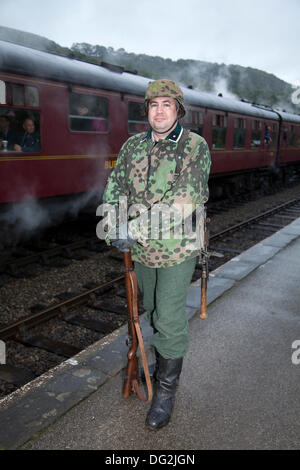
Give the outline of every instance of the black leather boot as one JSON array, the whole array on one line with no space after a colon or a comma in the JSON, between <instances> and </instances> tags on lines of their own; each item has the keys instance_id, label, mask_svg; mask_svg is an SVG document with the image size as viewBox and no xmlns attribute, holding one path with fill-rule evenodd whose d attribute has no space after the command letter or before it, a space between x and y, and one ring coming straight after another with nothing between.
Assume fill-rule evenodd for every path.
<instances>
[{"instance_id":1,"label":"black leather boot","mask_svg":"<svg viewBox=\"0 0 300 470\"><path fill-rule=\"evenodd\" d=\"M146 419L146 425L153 429L158 429L164 426L169 422L174 405L177 384L182 368L183 358L175 359L166 359L158 353L158 370L154 387L154 394L151 406Z\"/></svg>"}]
</instances>

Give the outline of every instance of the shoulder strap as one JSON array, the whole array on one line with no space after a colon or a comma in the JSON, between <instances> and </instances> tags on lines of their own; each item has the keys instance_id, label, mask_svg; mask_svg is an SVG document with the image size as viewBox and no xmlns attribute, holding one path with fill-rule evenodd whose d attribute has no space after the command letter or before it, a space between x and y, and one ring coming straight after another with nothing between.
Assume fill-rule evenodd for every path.
<instances>
[{"instance_id":1,"label":"shoulder strap","mask_svg":"<svg viewBox=\"0 0 300 470\"><path fill-rule=\"evenodd\" d=\"M187 129L183 129L183 132L178 144L176 152L176 167L174 175L174 181L177 179L181 171L183 165L183 161L184 147L186 142L189 137L190 131Z\"/></svg>"}]
</instances>

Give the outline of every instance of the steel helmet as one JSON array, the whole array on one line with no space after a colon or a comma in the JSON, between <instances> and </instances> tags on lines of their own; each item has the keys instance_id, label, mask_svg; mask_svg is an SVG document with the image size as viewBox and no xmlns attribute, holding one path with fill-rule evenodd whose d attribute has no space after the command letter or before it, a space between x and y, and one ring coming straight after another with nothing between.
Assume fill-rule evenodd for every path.
<instances>
[{"instance_id":1,"label":"steel helmet","mask_svg":"<svg viewBox=\"0 0 300 470\"><path fill-rule=\"evenodd\" d=\"M173 98L177 101L179 105L178 116L179 119L183 117L186 113L184 105L184 98L183 93L180 87L173 81L165 79L160 79L162 80L157 80L150 82L146 91L145 100L145 112L148 113L148 106L149 102L152 98L159 97L169 97Z\"/></svg>"}]
</instances>

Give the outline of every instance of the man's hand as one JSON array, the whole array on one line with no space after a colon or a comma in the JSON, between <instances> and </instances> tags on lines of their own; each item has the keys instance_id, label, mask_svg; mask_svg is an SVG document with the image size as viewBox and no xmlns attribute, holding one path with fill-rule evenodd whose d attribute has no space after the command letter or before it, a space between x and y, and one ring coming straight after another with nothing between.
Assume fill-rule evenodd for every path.
<instances>
[{"instance_id":1,"label":"man's hand","mask_svg":"<svg viewBox=\"0 0 300 470\"><path fill-rule=\"evenodd\" d=\"M129 239L124 239L116 240L112 241L112 245L116 247L120 252L129 252L136 241L135 239L127 238Z\"/></svg>"},{"instance_id":2,"label":"man's hand","mask_svg":"<svg viewBox=\"0 0 300 470\"><path fill-rule=\"evenodd\" d=\"M125 223L118 226L116 228L116 233L111 236L110 238L110 233L108 233L108 237L111 239L111 244L116 247L119 251L123 252L127 252L131 250L131 248L137 240L133 235L130 230L127 223Z\"/></svg>"}]
</instances>

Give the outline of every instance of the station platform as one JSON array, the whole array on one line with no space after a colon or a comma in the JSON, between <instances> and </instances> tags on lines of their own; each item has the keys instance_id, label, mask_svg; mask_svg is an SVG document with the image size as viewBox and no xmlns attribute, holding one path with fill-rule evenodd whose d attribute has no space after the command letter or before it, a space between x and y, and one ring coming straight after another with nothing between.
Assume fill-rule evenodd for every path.
<instances>
[{"instance_id":1,"label":"station platform","mask_svg":"<svg viewBox=\"0 0 300 470\"><path fill-rule=\"evenodd\" d=\"M190 286L186 309L190 327L190 348L185 359L176 397L175 408L169 425L157 431L147 429L144 423L149 404L144 404L134 395L124 400L121 394L127 350L125 343L127 332L126 325L7 397L0 401L0 449L55 450L63 449L90 450L180 450L247 449L291 450L300 448L299 418L300 414L300 218L281 230L225 264L212 273L208 285L208 319L200 321L198 312L200 304L200 280ZM151 330L142 317L141 324L146 347L150 351Z\"/></svg>"}]
</instances>

